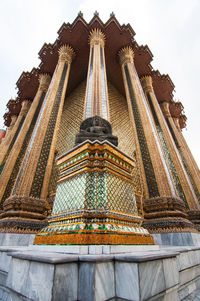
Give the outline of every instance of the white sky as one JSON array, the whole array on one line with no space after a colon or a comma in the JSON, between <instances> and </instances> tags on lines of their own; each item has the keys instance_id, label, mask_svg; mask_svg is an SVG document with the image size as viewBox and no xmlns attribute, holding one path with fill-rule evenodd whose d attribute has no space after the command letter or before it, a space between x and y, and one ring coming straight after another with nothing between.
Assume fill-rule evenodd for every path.
<instances>
[{"instance_id":1,"label":"white sky","mask_svg":"<svg viewBox=\"0 0 200 301\"><path fill-rule=\"evenodd\" d=\"M63 22L73 22L80 10L82 11L85 19L88 23L93 16L93 13L97 10L101 19L105 22L107 21L111 12L115 13L116 17L121 24L126 23L130 23L136 33L135 37L138 43L143 45L147 44L154 56L153 65L154 69L158 69L162 73L166 74L168 73L175 85L175 98L181 101L184 105L187 118L187 129L183 132L197 162L200 166L200 141L199 137L200 127L199 117L200 109L200 104L198 90L200 83L199 71L200 65L199 57L200 53L200 0L194 0L105 0L98 1L92 0L0 0L0 91L0 98L1 102L0 111L0 128L4 128L3 123L3 116L6 110L6 104L11 97L15 97L17 93L16 86L17 81L23 71L31 71L32 68L39 65L38 53L45 42L50 43L54 42L57 36L57 32Z\"/></svg>"}]
</instances>

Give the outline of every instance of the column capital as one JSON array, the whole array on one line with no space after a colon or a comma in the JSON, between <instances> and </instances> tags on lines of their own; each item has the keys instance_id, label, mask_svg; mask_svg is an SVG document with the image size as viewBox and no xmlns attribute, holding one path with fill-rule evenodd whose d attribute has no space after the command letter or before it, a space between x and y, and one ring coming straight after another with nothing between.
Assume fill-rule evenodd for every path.
<instances>
[{"instance_id":1,"label":"column capital","mask_svg":"<svg viewBox=\"0 0 200 301\"><path fill-rule=\"evenodd\" d=\"M15 114L11 114L13 115L10 115L11 121L9 127L8 126L7 131L11 131L11 130L13 127L18 117L19 116Z\"/></svg>"},{"instance_id":2,"label":"column capital","mask_svg":"<svg viewBox=\"0 0 200 301\"><path fill-rule=\"evenodd\" d=\"M176 127L180 132L181 130L179 120L179 118L177 117L173 117L173 120Z\"/></svg>"},{"instance_id":3,"label":"column capital","mask_svg":"<svg viewBox=\"0 0 200 301\"><path fill-rule=\"evenodd\" d=\"M72 61L74 56L75 56L75 52L73 48L71 46L67 45L64 45L60 47L58 53L59 51L59 61L66 62L70 64L71 64Z\"/></svg>"},{"instance_id":4,"label":"column capital","mask_svg":"<svg viewBox=\"0 0 200 301\"><path fill-rule=\"evenodd\" d=\"M152 81L152 77L150 75L147 75L140 77L141 84L143 88L144 92L152 92L153 90Z\"/></svg>"},{"instance_id":5,"label":"column capital","mask_svg":"<svg viewBox=\"0 0 200 301\"><path fill-rule=\"evenodd\" d=\"M93 29L90 33L89 38L90 46L97 45L101 45L103 48L105 44L105 36L100 29L94 28L96 29Z\"/></svg>"},{"instance_id":6,"label":"column capital","mask_svg":"<svg viewBox=\"0 0 200 301\"><path fill-rule=\"evenodd\" d=\"M50 75L46 73L43 73L39 75L39 90L44 91L46 92L49 86L51 80L51 76Z\"/></svg>"},{"instance_id":7,"label":"column capital","mask_svg":"<svg viewBox=\"0 0 200 301\"><path fill-rule=\"evenodd\" d=\"M11 120L10 126L13 126L17 119L18 115L14 114L12 114L11 116L10 114Z\"/></svg>"},{"instance_id":8,"label":"column capital","mask_svg":"<svg viewBox=\"0 0 200 301\"><path fill-rule=\"evenodd\" d=\"M171 114L169 108L169 102L165 101L164 101L160 104L161 108L161 109L163 113L166 118L171 117Z\"/></svg>"},{"instance_id":9,"label":"column capital","mask_svg":"<svg viewBox=\"0 0 200 301\"><path fill-rule=\"evenodd\" d=\"M118 54L120 59L120 64L122 65L126 63L134 63L134 53L133 49L129 46L125 47L123 47L119 52Z\"/></svg>"},{"instance_id":10,"label":"column capital","mask_svg":"<svg viewBox=\"0 0 200 301\"><path fill-rule=\"evenodd\" d=\"M22 106L21 109L20 114L25 115L28 111L31 105L32 101L27 99L22 100L22 104L21 102Z\"/></svg>"}]
</instances>

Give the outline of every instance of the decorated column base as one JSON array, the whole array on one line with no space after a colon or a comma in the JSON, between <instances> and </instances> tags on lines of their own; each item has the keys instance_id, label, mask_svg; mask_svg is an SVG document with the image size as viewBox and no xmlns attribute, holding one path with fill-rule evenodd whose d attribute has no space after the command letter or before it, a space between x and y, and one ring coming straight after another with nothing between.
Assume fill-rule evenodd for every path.
<instances>
[{"instance_id":1,"label":"decorated column base","mask_svg":"<svg viewBox=\"0 0 200 301\"><path fill-rule=\"evenodd\" d=\"M31 197L27 197L23 196L13 195L4 201L3 205L3 209L0 213L0 232L21 233L36 233L47 224L46 218L49 212L50 208L46 200L38 199Z\"/></svg>"},{"instance_id":2,"label":"decorated column base","mask_svg":"<svg viewBox=\"0 0 200 301\"><path fill-rule=\"evenodd\" d=\"M138 214L134 191L134 183L131 174L136 162L110 143L106 141L102 142L96 141L91 142L87 140L70 151L58 158L58 164L60 172L55 200L53 210L47 227L43 228L41 232L37 234L34 244L73 244L71 245L110 244L116 245L123 244L131 245L138 244L154 244L153 239L147 230L141 227L142 219Z\"/></svg>"},{"instance_id":3,"label":"decorated column base","mask_svg":"<svg viewBox=\"0 0 200 301\"><path fill-rule=\"evenodd\" d=\"M200 210L188 210L187 212L189 220L193 223L196 230L200 232Z\"/></svg>"},{"instance_id":4,"label":"decorated column base","mask_svg":"<svg viewBox=\"0 0 200 301\"><path fill-rule=\"evenodd\" d=\"M195 228L194 224L192 222L192 217L190 220L186 211L184 202L180 198L174 197L156 197L154 198L148 199L144 201L144 218L143 226L151 233L160 233L183 232L199 232Z\"/></svg>"}]
</instances>

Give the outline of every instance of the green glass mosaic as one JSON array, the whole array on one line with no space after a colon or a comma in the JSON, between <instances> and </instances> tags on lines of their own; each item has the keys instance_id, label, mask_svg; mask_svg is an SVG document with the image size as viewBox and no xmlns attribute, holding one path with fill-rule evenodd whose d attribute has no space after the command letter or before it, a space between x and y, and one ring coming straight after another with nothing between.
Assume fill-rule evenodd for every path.
<instances>
[{"instance_id":1,"label":"green glass mosaic","mask_svg":"<svg viewBox=\"0 0 200 301\"><path fill-rule=\"evenodd\" d=\"M107 210L105 209L116 211L132 214L137 214L137 209L135 197L134 192L134 188L133 184L127 181L122 178L111 173L105 172L85 172L70 178L58 184L52 215L59 214L69 211L75 211L83 209L92 210Z\"/></svg>"},{"instance_id":2,"label":"green glass mosaic","mask_svg":"<svg viewBox=\"0 0 200 301\"><path fill-rule=\"evenodd\" d=\"M53 107L46 132L45 138L43 143L42 148L38 162L34 178L31 189L30 195L34 197L40 197L40 195L45 174L45 171L48 159L52 141L54 130L56 124L57 116L60 105L61 97L64 84L65 78L67 71L68 65L69 64L65 63L57 91L56 94Z\"/></svg>"},{"instance_id":3,"label":"green glass mosaic","mask_svg":"<svg viewBox=\"0 0 200 301\"><path fill-rule=\"evenodd\" d=\"M162 130L156 113L152 102L151 97L149 93L147 93L147 97L151 110L154 120L158 134L161 144L162 149L164 154L165 160L167 164L169 169L174 183L179 197L184 201L187 208L188 208L188 206L186 198L180 181L178 175L173 161L167 144L165 139L164 134Z\"/></svg>"},{"instance_id":4,"label":"green glass mosaic","mask_svg":"<svg viewBox=\"0 0 200 301\"><path fill-rule=\"evenodd\" d=\"M159 192L157 184L153 167L145 135L144 130L142 124L142 118L140 115L139 110L137 105L135 93L133 88L132 85L129 72L127 65L124 66L124 67L126 78L128 85L129 93L131 101L134 118L138 137L141 152L146 178L149 193L149 197L152 197L159 196Z\"/></svg>"}]
</instances>

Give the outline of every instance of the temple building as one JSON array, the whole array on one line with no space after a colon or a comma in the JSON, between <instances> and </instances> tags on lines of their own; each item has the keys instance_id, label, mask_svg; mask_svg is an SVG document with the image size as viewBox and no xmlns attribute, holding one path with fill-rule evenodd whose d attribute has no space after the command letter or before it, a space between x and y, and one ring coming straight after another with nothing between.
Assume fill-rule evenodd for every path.
<instances>
[{"instance_id":1,"label":"temple building","mask_svg":"<svg viewBox=\"0 0 200 301\"><path fill-rule=\"evenodd\" d=\"M17 82L17 98L9 100L5 115L6 135L0 131L0 232L6 234L34 235L35 249L39 245L97 245L101 246L124 245L144 245L154 248L165 240L175 239L177 245L194 245L200 231L200 178L199 169L181 131L186 127L186 117L183 113L183 104L173 98L174 85L169 76L154 70L151 64L153 56L148 46L139 45L135 39L135 33L130 25L120 25L113 13L104 25L97 12L88 24L84 19L80 12L72 24L64 23L59 30L55 43L44 44L39 52L40 64L29 72L23 72ZM90 299L83 294L83 300L106 300L112 297ZM159 290L153 294L133 300L145 300L157 294ZM116 296L130 301L130 296L120 295L119 290ZM31 300L51 300L29 296Z\"/></svg>"},{"instance_id":2,"label":"temple building","mask_svg":"<svg viewBox=\"0 0 200 301\"><path fill-rule=\"evenodd\" d=\"M120 25L113 14L105 25L96 14L88 25L80 13L72 24L63 24L59 30L57 40L52 44L44 44L39 53L41 62L38 68L33 68L31 72L23 72L17 82L18 92L16 99L12 99L7 103L8 111L4 116L7 129L6 135L1 143L0 164L0 196L1 202L0 231L31 233L37 232L44 224L46 217L50 214L56 191L58 176L58 170L55 159L74 148L76 136L80 130L80 124L84 119L97 115L109 121L112 127L113 135L118 137L118 148L136 161L132 172L135 196L139 215L144 217L144 226L152 233L166 232L195 231L198 227L200 194L200 185L199 170L182 134L182 130L186 124L186 116L182 113L183 105L173 99L174 85L168 75L161 75L159 71L153 70L151 63L153 55L147 46L139 46L134 38L135 34L130 25ZM118 182L113 180L111 194L116 198Z\"/></svg>"}]
</instances>

